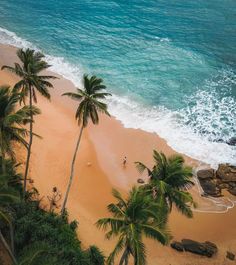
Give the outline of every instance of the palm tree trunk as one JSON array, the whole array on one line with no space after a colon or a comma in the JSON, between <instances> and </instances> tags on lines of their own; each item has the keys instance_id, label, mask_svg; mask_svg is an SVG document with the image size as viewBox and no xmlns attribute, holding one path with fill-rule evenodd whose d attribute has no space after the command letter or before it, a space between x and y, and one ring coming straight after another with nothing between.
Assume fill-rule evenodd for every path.
<instances>
[{"instance_id":1,"label":"palm tree trunk","mask_svg":"<svg viewBox=\"0 0 236 265\"><path fill-rule=\"evenodd\" d=\"M65 197L61 211L61 214L64 214L69 193L71 187L74 174L74 167L77 154L77 153L79 146L82 135L83 129L84 128L81 124L81 127L79 137L77 141L76 147L75 150L72 161L71 168L69 183L67 189Z\"/></svg>"},{"instance_id":2,"label":"palm tree trunk","mask_svg":"<svg viewBox=\"0 0 236 265\"><path fill-rule=\"evenodd\" d=\"M24 198L25 198L27 183L27 179L28 175L29 165L31 153L31 148L33 140L33 121L32 104L32 89L30 85L29 89L29 93L30 93L29 97L30 113L30 134L28 148L26 164L24 179Z\"/></svg>"},{"instance_id":3,"label":"palm tree trunk","mask_svg":"<svg viewBox=\"0 0 236 265\"><path fill-rule=\"evenodd\" d=\"M120 260L119 265L123 265L123 264L127 265L128 263L128 248L126 247L122 255Z\"/></svg>"},{"instance_id":4,"label":"palm tree trunk","mask_svg":"<svg viewBox=\"0 0 236 265\"><path fill-rule=\"evenodd\" d=\"M3 235L2 234L1 229L0 232L0 239L8 253L12 260L14 265L18 263L17 262L15 258L13 253L12 253L11 249L5 239Z\"/></svg>"}]
</instances>

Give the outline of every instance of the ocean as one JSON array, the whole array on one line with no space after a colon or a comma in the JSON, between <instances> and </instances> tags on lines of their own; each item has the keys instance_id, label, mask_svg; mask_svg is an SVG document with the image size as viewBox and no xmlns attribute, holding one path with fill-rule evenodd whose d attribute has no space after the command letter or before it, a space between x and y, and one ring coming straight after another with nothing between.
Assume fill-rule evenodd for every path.
<instances>
[{"instance_id":1,"label":"ocean","mask_svg":"<svg viewBox=\"0 0 236 265\"><path fill-rule=\"evenodd\" d=\"M171 1L157 0L69 0L23 0L0 0L0 43L9 44L19 47L29 47L40 50L46 54L48 62L52 65L52 70L71 80L79 87L83 73L94 74L103 78L106 85L113 96L108 99L109 111L127 127L132 128L138 128L151 132L155 132L165 139L169 145L177 151L210 164L215 168L219 163L226 162L236 164L236 147L224 143L236 134L236 0L191 0L187 1L175 0Z\"/></svg>"}]
</instances>

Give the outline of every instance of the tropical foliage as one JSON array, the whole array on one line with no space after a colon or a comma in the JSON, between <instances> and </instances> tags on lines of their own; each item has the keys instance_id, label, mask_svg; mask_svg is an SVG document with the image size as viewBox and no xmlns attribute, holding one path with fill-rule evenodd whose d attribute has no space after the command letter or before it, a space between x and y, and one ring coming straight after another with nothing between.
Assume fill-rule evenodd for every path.
<instances>
[{"instance_id":1,"label":"tropical foliage","mask_svg":"<svg viewBox=\"0 0 236 265\"><path fill-rule=\"evenodd\" d=\"M14 203L18 202L19 200L19 195L17 191L13 188L9 186L7 181L5 177L6 175L1 174L0 177L0 240L1 242L5 247L8 253L14 262L16 262L16 260L14 254L14 239L13 224L13 220L10 206Z\"/></svg>"},{"instance_id":2,"label":"tropical foliage","mask_svg":"<svg viewBox=\"0 0 236 265\"><path fill-rule=\"evenodd\" d=\"M103 80L94 76L89 77L88 75L84 75L83 80L83 89L77 88L77 92L72 92L64 93L63 96L67 96L79 102L78 107L76 111L75 117L81 127L75 150L72 161L69 181L62 208L61 212L64 213L69 194L70 188L72 184L74 173L74 167L77 154L81 139L83 130L88 124L90 119L94 125L99 123L99 117L98 112L103 113L109 116L110 115L107 109L107 104L101 101L105 99L108 96L110 96L110 94L104 91L107 87L103 84Z\"/></svg>"},{"instance_id":3,"label":"tropical foliage","mask_svg":"<svg viewBox=\"0 0 236 265\"><path fill-rule=\"evenodd\" d=\"M17 93L11 90L10 87L0 87L0 149L2 158L2 169L4 173L6 170L6 165L4 164L6 156L11 158L13 161L15 158L15 154L13 148L13 143L19 143L27 148L28 148L28 144L24 138L28 135L28 131L23 126L27 123L31 121L30 116L30 106L25 106L16 110L20 98L20 94ZM33 115L38 114L39 110L33 106L31 107Z\"/></svg>"},{"instance_id":4,"label":"tropical foliage","mask_svg":"<svg viewBox=\"0 0 236 265\"><path fill-rule=\"evenodd\" d=\"M114 237L118 237L117 244L107 260L110 265L114 264L115 258L123 250L119 264L119 265L128 264L130 256L133 257L135 265L146 265L146 249L143 240L144 236L155 240L164 245L167 244L170 238L170 234L166 228L166 221L165 216L159 213L160 205L153 200L149 196L145 196L141 190L135 187L130 192L127 199L124 199L117 190L113 190L113 195L118 202L109 204L107 208L113 217L105 218L98 220L97 225L100 228L109 230L106 234L106 238L110 239Z\"/></svg>"},{"instance_id":5,"label":"tropical foliage","mask_svg":"<svg viewBox=\"0 0 236 265\"><path fill-rule=\"evenodd\" d=\"M168 158L162 153L160 153L155 150L153 152L154 166L150 169L144 164L140 162L136 162L136 166L140 173L147 171L149 178L149 183L142 187L145 192L150 195L153 199L161 204L164 204L165 207L171 211L173 203L178 210L188 217L192 217L192 213L191 206L195 206L193 199L190 193L185 190L195 184L191 181L192 175L192 170L189 166L184 166L184 158L180 155L174 155Z\"/></svg>"},{"instance_id":6,"label":"tropical foliage","mask_svg":"<svg viewBox=\"0 0 236 265\"><path fill-rule=\"evenodd\" d=\"M24 179L24 194L26 191L26 183L28 174L32 143L33 141L33 118L34 114L33 107L33 100L36 104L37 100L37 91L45 98L50 99L49 87L50 88L54 87L48 80L56 78L54 76L44 75L40 74L45 70L48 69L50 65L44 60L44 56L42 53L29 49L19 49L17 52L18 60L19 58L20 63L15 63L13 67L11 66L3 66L2 69L6 69L18 76L20 80L16 83L14 87L15 91L20 92L20 102L23 102L25 104L26 99L29 95L30 121L29 119L30 126L29 135L28 150L25 170Z\"/></svg>"},{"instance_id":7,"label":"tropical foliage","mask_svg":"<svg viewBox=\"0 0 236 265\"><path fill-rule=\"evenodd\" d=\"M93 257L97 257L101 265L104 264L104 258L102 254L98 249L94 248L87 250L82 250L80 241L77 238L76 229L77 227L76 222L68 223L66 216L62 217L54 213L49 213L40 208L38 200L24 203L16 204L14 206L14 212L16 217L14 225L15 225L15 245L16 255L19 256L21 261L23 261L29 257L31 253L37 253L38 257L33 264L40 264L61 265L94 265L98 264ZM22 263L25 264L29 263Z\"/></svg>"}]
</instances>

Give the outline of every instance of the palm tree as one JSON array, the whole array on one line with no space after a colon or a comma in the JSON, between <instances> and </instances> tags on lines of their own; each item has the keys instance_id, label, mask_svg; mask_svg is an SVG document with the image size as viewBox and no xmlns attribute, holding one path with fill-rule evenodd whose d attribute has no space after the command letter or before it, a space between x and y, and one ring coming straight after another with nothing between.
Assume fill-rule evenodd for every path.
<instances>
[{"instance_id":1,"label":"palm tree","mask_svg":"<svg viewBox=\"0 0 236 265\"><path fill-rule=\"evenodd\" d=\"M154 163L155 163L151 170L147 166L140 162L135 162L138 170L141 174L146 170L150 178L148 184L143 185L143 189L157 201L162 204L164 203L167 207L170 213L172 207L173 202L179 211L188 217L192 217L191 205L196 206L190 193L185 190L195 184L191 181L192 173L192 168L184 165L184 158L180 155L174 155L168 158L162 153L160 153L155 150L153 152Z\"/></svg>"},{"instance_id":2,"label":"palm tree","mask_svg":"<svg viewBox=\"0 0 236 265\"><path fill-rule=\"evenodd\" d=\"M70 177L69 182L63 204L62 208L61 213L64 214L67 201L74 174L74 167L77 153L82 135L83 129L87 126L90 118L93 124L99 124L99 117L98 112L104 113L109 116L110 116L107 110L107 104L99 100L104 100L106 97L112 95L108 93L102 91L106 89L106 87L103 83L103 80L94 76L88 77L88 75L84 75L83 80L83 84L84 88L82 89L77 88L77 92L75 93L71 92L62 94L68 96L74 100L80 101L76 113L75 117L78 121L78 123L81 127L80 126L80 131L72 161L71 166Z\"/></svg>"},{"instance_id":3,"label":"palm tree","mask_svg":"<svg viewBox=\"0 0 236 265\"><path fill-rule=\"evenodd\" d=\"M30 130L28 148L26 164L24 178L24 194L26 191L26 182L28 174L32 143L33 141L33 109L32 111L33 105L33 101L37 104L37 97L36 90L43 96L48 99L50 99L50 94L48 88L52 88L53 86L48 80L57 78L56 77L47 75L41 75L42 71L47 69L51 66L43 60L45 56L41 53L30 49L22 50L24 49L20 49L16 52L21 64L15 63L13 67L4 65L1 69L6 69L12 72L17 75L21 79L15 85L14 87L16 91L20 91L21 95L21 102L25 103L25 99L29 96L29 105L31 110L30 113Z\"/></svg>"},{"instance_id":4,"label":"palm tree","mask_svg":"<svg viewBox=\"0 0 236 265\"><path fill-rule=\"evenodd\" d=\"M117 203L113 203L107 206L108 210L113 216L112 218L105 218L98 220L96 224L99 228L103 228L105 231L108 227L111 230L106 233L106 238L110 239L117 236L119 237L118 241L113 251L109 256L107 261L109 265L114 264L115 257L123 250L120 260L119 265L128 265L129 256L132 256L134 260L135 265L146 265L146 250L143 241L143 236L154 239L164 245L167 244L170 238L170 234L166 228L166 219L164 214L164 216L158 212L159 206L150 196L144 196L142 190L135 187L133 187L129 194L128 198L125 200L117 190L113 190L113 196L117 199Z\"/></svg>"},{"instance_id":5,"label":"palm tree","mask_svg":"<svg viewBox=\"0 0 236 265\"><path fill-rule=\"evenodd\" d=\"M15 142L19 143L28 148L28 144L24 138L28 135L28 131L22 126L31 121L30 114L33 113L33 115L38 114L39 110L33 106L30 108L29 106L25 106L16 110L16 108L20 98L20 94L16 93L6 86L2 86L0 89L0 142L1 160L2 166L1 166L3 174L7 173L6 172L6 155L10 157L14 161L15 155L12 147L12 143Z\"/></svg>"}]
</instances>

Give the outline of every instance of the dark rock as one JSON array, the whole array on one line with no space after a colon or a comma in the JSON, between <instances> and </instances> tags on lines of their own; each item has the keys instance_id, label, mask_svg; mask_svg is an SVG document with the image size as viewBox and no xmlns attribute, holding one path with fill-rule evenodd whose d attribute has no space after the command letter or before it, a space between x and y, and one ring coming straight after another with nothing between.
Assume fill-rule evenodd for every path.
<instances>
[{"instance_id":1,"label":"dark rock","mask_svg":"<svg viewBox=\"0 0 236 265\"><path fill-rule=\"evenodd\" d=\"M217 247L214 243L210 242L207 241L203 243L199 243L199 242L188 239L184 239L180 242L182 242L182 245L185 251L188 251L197 254L209 257L211 257L215 254L217 253Z\"/></svg>"},{"instance_id":2,"label":"dark rock","mask_svg":"<svg viewBox=\"0 0 236 265\"><path fill-rule=\"evenodd\" d=\"M226 255L226 259L227 258L233 261L234 259L235 261L235 254L234 254L231 252L227 251Z\"/></svg>"},{"instance_id":3,"label":"dark rock","mask_svg":"<svg viewBox=\"0 0 236 265\"><path fill-rule=\"evenodd\" d=\"M233 137L231 138L227 141L228 146L229 145L236 146L236 137Z\"/></svg>"},{"instance_id":4,"label":"dark rock","mask_svg":"<svg viewBox=\"0 0 236 265\"><path fill-rule=\"evenodd\" d=\"M229 182L229 186L232 188L236 187L236 182Z\"/></svg>"},{"instance_id":5,"label":"dark rock","mask_svg":"<svg viewBox=\"0 0 236 265\"><path fill-rule=\"evenodd\" d=\"M142 179L140 178L136 181L140 184L144 184L146 182Z\"/></svg>"},{"instance_id":6,"label":"dark rock","mask_svg":"<svg viewBox=\"0 0 236 265\"><path fill-rule=\"evenodd\" d=\"M203 190L205 195L209 195L214 197L218 197L221 196L221 191L219 187L218 188L215 182L207 179L208 180L200 180L199 178L199 181Z\"/></svg>"},{"instance_id":7,"label":"dark rock","mask_svg":"<svg viewBox=\"0 0 236 265\"><path fill-rule=\"evenodd\" d=\"M215 178L214 170L212 169L206 169L202 170L199 170L197 173L198 179L201 180L199 179L203 180L207 179L211 179Z\"/></svg>"},{"instance_id":8,"label":"dark rock","mask_svg":"<svg viewBox=\"0 0 236 265\"><path fill-rule=\"evenodd\" d=\"M180 252L183 252L184 250L184 248L182 244L181 243L181 242L174 241L171 243L171 247L176 250Z\"/></svg>"},{"instance_id":9,"label":"dark rock","mask_svg":"<svg viewBox=\"0 0 236 265\"><path fill-rule=\"evenodd\" d=\"M236 196L236 187L229 187L228 190L228 192L235 196Z\"/></svg>"},{"instance_id":10,"label":"dark rock","mask_svg":"<svg viewBox=\"0 0 236 265\"><path fill-rule=\"evenodd\" d=\"M225 183L232 182L236 182L236 166L235 166L228 164L220 164L216 172L216 176L221 182Z\"/></svg>"},{"instance_id":11,"label":"dark rock","mask_svg":"<svg viewBox=\"0 0 236 265\"><path fill-rule=\"evenodd\" d=\"M225 183L217 183L217 187L219 187L221 189L228 189L229 188L229 184Z\"/></svg>"}]
</instances>

